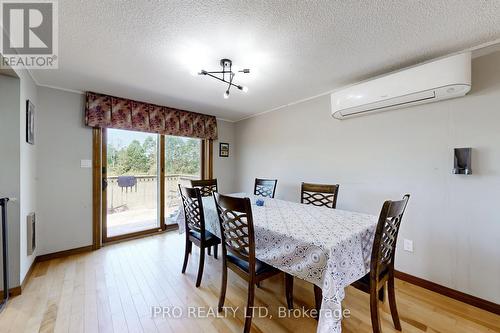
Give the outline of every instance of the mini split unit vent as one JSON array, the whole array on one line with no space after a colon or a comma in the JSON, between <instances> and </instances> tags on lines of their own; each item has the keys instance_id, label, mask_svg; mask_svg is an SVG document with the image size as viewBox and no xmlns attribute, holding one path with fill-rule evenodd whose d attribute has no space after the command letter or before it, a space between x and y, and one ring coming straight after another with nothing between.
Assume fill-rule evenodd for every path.
<instances>
[{"instance_id":1,"label":"mini split unit vent","mask_svg":"<svg viewBox=\"0 0 500 333\"><path fill-rule=\"evenodd\" d=\"M345 88L331 94L332 116L337 119L343 119L420 104L433 102L463 96L471 90L471 52L456 55L419 65Z\"/></svg>"}]
</instances>

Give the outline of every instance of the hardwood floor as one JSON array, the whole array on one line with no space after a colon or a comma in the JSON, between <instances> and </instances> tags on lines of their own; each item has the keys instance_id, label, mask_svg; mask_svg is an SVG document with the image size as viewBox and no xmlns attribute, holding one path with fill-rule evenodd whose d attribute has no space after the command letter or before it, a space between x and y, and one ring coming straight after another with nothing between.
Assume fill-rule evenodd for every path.
<instances>
[{"instance_id":1,"label":"hardwood floor","mask_svg":"<svg viewBox=\"0 0 500 333\"><path fill-rule=\"evenodd\" d=\"M240 307L234 317L228 311L228 318L199 318L165 319L161 317L152 317L152 306L163 306L183 310L186 315L188 306L196 306L205 311L210 308L216 313L220 284L220 261L208 256L201 288L195 288L198 259L198 249L194 249L185 275L181 274L184 244L184 236L172 232L108 246L98 251L37 263L22 295L11 299L6 309L0 315L0 332L183 332L241 332L244 320L242 311L246 301L246 283L230 271L225 306ZM402 324L404 332L500 332L500 316L484 311L398 280L396 294ZM315 332L317 322L311 318L278 318L277 307L286 306L282 276L277 276L263 282L260 289L256 289L256 306L269 306L272 317L254 318L251 332ZM351 317L343 320L343 332L352 333L371 332L368 295L349 287L343 304L351 313ZM296 279L294 294L295 298L295 308L304 307L312 309L314 303L313 288L308 284ZM394 332L387 304L382 304L383 332Z\"/></svg>"}]
</instances>

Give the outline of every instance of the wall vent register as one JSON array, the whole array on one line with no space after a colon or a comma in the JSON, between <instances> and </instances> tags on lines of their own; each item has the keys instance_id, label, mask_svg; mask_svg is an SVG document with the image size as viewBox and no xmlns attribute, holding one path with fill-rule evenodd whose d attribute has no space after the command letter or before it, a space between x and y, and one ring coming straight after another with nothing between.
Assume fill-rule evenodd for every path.
<instances>
[{"instance_id":1,"label":"wall vent register","mask_svg":"<svg viewBox=\"0 0 500 333\"><path fill-rule=\"evenodd\" d=\"M36 217L34 212L30 213L27 217L27 229L26 227L27 233L27 255L32 255L34 251L36 248Z\"/></svg>"}]
</instances>

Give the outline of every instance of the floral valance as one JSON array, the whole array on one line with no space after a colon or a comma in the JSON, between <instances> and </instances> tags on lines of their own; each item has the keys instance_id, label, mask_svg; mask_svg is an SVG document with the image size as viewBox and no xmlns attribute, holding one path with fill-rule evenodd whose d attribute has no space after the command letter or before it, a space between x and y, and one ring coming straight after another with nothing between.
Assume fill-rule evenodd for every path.
<instances>
[{"instance_id":1,"label":"floral valance","mask_svg":"<svg viewBox=\"0 0 500 333\"><path fill-rule=\"evenodd\" d=\"M140 102L92 92L86 92L85 124L90 127L123 129L157 133L160 134L199 138L204 139L217 139L217 127L216 118L212 116Z\"/></svg>"}]
</instances>

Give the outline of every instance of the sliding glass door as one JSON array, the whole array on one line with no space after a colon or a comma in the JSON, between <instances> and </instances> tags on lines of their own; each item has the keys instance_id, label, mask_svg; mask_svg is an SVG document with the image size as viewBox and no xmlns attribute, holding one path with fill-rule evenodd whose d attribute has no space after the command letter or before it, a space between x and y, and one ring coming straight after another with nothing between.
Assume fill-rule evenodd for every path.
<instances>
[{"instance_id":1,"label":"sliding glass door","mask_svg":"<svg viewBox=\"0 0 500 333\"><path fill-rule=\"evenodd\" d=\"M123 130L107 129L106 158L107 165L106 184L106 238L113 238L159 228L158 191L158 135L154 134Z\"/></svg>"},{"instance_id":2,"label":"sliding glass door","mask_svg":"<svg viewBox=\"0 0 500 333\"><path fill-rule=\"evenodd\" d=\"M102 236L103 242L107 242L159 231L176 227L181 206L177 185L190 186L190 180L202 178L202 171L204 167L203 140L199 139L160 135L133 131L112 129L104 129L102 137L102 177L103 181L102 192Z\"/></svg>"}]
</instances>

